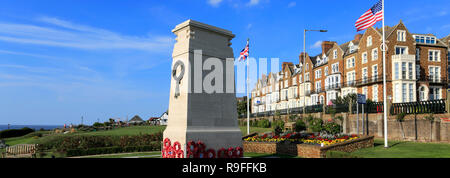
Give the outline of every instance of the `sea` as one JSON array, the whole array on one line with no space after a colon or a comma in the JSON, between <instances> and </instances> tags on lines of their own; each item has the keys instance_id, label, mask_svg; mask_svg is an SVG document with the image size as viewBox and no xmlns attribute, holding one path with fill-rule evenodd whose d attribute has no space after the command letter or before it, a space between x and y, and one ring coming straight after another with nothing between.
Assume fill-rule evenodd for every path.
<instances>
[{"instance_id":1,"label":"sea","mask_svg":"<svg viewBox=\"0 0 450 178\"><path fill-rule=\"evenodd\" d=\"M41 128L47 130L52 130L56 128L61 128L64 126L54 125L11 125L10 124L9 129L21 129L25 127L26 127L36 130L40 130ZM8 129L8 125L0 125L0 131L5 130L7 130Z\"/></svg>"}]
</instances>

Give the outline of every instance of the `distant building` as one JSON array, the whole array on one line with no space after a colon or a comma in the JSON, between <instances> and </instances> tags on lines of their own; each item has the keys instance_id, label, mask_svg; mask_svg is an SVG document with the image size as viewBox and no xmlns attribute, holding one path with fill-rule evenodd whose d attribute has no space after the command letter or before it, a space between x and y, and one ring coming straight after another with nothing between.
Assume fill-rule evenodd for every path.
<instances>
[{"instance_id":1,"label":"distant building","mask_svg":"<svg viewBox=\"0 0 450 178\"><path fill-rule=\"evenodd\" d=\"M135 116L130 120L127 122L130 124L141 124L145 122L140 116L137 115Z\"/></svg>"},{"instance_id":2,"label":"distant building","mask_svg":"<svg viewBox=\"0 0 450 178\"><path fill-rule=\"evenodd\" d=\"M156 117L152 117L150 118L149 118L147 122L151 125L160 125L160 118Z\"/></svg>"},{"instance_id":3,"label":"distant building","mask_svg":"<svg viewBox=\"0 0 450 178\"><path fill-rule=\"evenodd\" d=\"M167 125L168 123L168 112L164 112L160 117L159 119L160 123L160 125Z\"/></svg>"}]
</instances>

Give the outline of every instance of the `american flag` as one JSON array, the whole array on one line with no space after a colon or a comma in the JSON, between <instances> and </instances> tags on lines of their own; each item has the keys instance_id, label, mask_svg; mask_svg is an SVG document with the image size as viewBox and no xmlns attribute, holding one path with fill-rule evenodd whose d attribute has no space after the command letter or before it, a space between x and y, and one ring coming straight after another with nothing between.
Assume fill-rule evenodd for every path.
<instances>
[{"instance_id":1,"label":"american flag","mask_svg":"<svg viewBox=\"0 0 450 178\"><path fill-rule=\"evenodd\" d=\"M244 60L245 61L249 55L249 41L247 41L247 45L246 46L241 52L238 60L240 61Z\"/></svg>"},{"instance_id":2,"label":"american flag","mask_svg":"<svg viewBox=\"0 0 450 178\"><path fill-rule=\"evenodd\" d=\"M383 20L383 4L382 0L380 0L380 1L373 6L373 7L366 12L356 21L355 25L357 29L357 31L361 31L366 29L372 26L378 22L379 21Z\"/></svg>"}]
</instances>

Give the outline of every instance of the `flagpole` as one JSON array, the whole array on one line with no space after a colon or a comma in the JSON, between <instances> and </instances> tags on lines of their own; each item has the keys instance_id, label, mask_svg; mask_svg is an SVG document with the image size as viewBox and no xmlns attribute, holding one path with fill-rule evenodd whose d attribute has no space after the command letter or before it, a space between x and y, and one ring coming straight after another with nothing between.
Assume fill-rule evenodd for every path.
<instances>
[{"instance_id":1,"label":"flagpole","mask_svg":"<svg viewBox=\"0 0 450 178\"><path fill-rule=\"evenodd\" d=\"M246 81L247 85L247 135L250 135L250 102L249 104L250 99L248 98L250 98L249 93L249 54L247 57L247 83ZM247 42L249 45L249 38Z\"/></svg>"},{"instance_id":2,"label":"flagpole","mask_svg":"<svg viewBox=\"0 0 450 178\"><path fill-rule=\"evenodd\" d=\"M387 114L388 107L387 109L387 91L386 79L386 75L383 75L383 88L384 106L384 134L385 144L385 148L388 148L388 138L387 133L388 135L387 125L388 121ZM382 38L383 43L382 48L383 46L382 52L383 50L383 73L386 74L386 53L387 47L385 41L385 10L384 12L385 7L384 0L382 0L382 9L383 17L382 24L383 40Z\"/></svg>"}]
</instances>

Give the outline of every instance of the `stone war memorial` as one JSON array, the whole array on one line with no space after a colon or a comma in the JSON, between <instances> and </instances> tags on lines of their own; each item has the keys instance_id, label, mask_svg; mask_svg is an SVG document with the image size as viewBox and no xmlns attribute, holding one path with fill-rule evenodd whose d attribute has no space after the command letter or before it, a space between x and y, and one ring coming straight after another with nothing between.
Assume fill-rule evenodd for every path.
<instances>
[{"instance_id":1,"label":"stone war memorial","mask_svg":"<svg viewBox=\"0 0 450 178\"><path fill-rule=\"evenodd\" d=\"M164 139L162 153L162 158L238 158L243 157L242 134L238 126L238 120L236 104L234 64L234 57L230 41L236 36L230 31L192 20L188 20L175 27L172 31L177 37L172 56L173 60L171 78L168 125L163 135Z\"/></svg>"}]
</instances>

